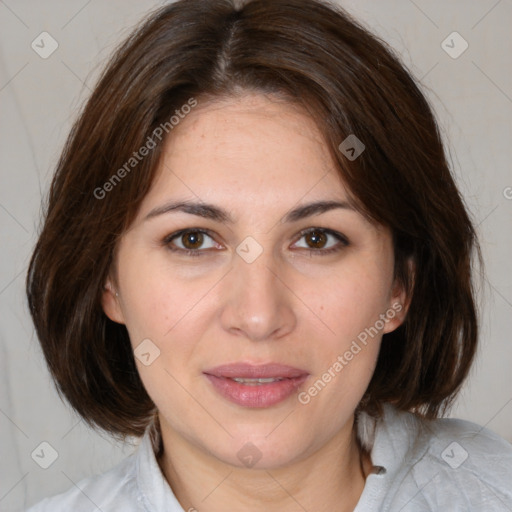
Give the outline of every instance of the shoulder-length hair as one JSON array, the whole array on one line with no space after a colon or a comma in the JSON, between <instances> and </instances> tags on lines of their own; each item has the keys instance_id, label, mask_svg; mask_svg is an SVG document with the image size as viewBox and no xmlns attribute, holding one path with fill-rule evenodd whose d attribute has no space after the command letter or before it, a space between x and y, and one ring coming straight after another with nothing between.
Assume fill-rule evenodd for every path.
<instances>
[{"instance_id":1,"label":"shoulder-length hair","mask_svg":"<svg viewBox=\"0 0 512 512\"><path fill-rule=\"evenodd\" d=\"M29 307L46 361L59 392L90 425L99 427L116 436L141 436L156 410L139 377L126 327L111 321L101 309L101 294L112 264L116 244L135 217L155 175L163 144L148 144L162 128L172 137L172 116L184 111L181 107L252 92L271 95L304 107L322 132L338 173L361 211L366 217L391 229L395 255L395 276L410 294L410 305L404 325L384 336L376 368L360 407L380 415L384 401L427 418L435 418L449 407L469 371L477 347L477 323L471 275L472 257L478 248L475 231L453 179L433 111L416 83L390 48L338 7L319 0L211 0L179 0L154 12L115 52L69 135L53 178L45 207L44 224L30 262L26 284ZM356 135L366 148L357 159L349 158L338 148L349 135Z\"/></svg>"}]
</instances>

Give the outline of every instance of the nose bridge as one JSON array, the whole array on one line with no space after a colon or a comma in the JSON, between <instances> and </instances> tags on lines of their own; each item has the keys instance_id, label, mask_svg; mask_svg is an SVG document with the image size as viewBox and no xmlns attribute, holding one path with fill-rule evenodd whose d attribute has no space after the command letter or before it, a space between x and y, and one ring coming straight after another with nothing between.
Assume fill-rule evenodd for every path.
<instances>
[{"instance_id":1,"label":"nose bridge","mask_svg":"<svg viewBox=\"0 0 512 512\"><path fill-rule=\"evenodd\" d=\"M239 278L237 282L241 285L239 291L246 293L248 297L257 297L262 294L266 299L275 300L278 293L279 293L276 275L276 265L271 250L267 249L260 254L254 261L248 262L242 257L235 258L234 269Z\"/></svg>"},{"instance_id":2,"label":"nose bridge","mask_svg":"<svg viewBox=\"0 0 512 512\"><path fill-rule=\"evenodd\" d=\"M223 306L222 319L224 328L231 331L243 332L247 337L254 340L264 339L284 334L295 326L295 319L289 295L282 281L277 277L282 270L276 263L273 251L269 248L263 248L260 244L256 245L254 241L248 240L240 244L237 248L237 253L234 257L233 266L227 285L227 299Z\"/></svg>"}]
</instances>

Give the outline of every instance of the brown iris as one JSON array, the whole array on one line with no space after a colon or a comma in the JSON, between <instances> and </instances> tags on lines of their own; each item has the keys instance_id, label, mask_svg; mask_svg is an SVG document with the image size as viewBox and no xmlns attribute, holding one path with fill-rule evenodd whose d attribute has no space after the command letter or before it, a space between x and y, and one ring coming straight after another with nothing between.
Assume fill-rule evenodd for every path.
<instances>
[{"instance_id":1,"label":"brown iris","mask_svg":"<svg viewBox=\"0 0 512 512\"><path fill-rule=\"evenodd\" d=\"M199 232L189 232L182 235L183 245L188 249L196 249L200 247L203 243L203 237L204 239L203 233Z\"/></svg>"},{"instance_id":2,"label":"brown iris","mask_svg":"<svg viewBox=\"0 0 512 512\"><path fill-rule=\"evenodd\" d=\"M313 245L310 247L315 248L322 248L325 244L327 240L327 235L324 233L320 231L311 231L305 235L307 242L309 246L309 241L312 241Z\"/></svg>"}]
</instances>

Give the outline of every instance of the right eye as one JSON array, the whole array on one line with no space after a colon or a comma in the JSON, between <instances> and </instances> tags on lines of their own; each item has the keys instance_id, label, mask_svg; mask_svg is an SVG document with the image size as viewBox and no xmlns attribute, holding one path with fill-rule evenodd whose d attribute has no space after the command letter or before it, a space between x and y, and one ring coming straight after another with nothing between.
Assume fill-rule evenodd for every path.
<instances>
[{"instance_id":1,"label":"right eye","mask_svg":"<svg viewBox=\"0 0 512 512\"><path fill-rule=\"evenodd\" d=\"M196 228L191 228L179 231L166 236L163 241L163 243L170 251L181 253L188 256L200 256L204 253L206 249L211 249L216 247L216 243L207 230ZM207 239L211 240L210 244L204 247L204 244ZM199 249L202 247L203 250Z\"/></svg>"}]
</instances>

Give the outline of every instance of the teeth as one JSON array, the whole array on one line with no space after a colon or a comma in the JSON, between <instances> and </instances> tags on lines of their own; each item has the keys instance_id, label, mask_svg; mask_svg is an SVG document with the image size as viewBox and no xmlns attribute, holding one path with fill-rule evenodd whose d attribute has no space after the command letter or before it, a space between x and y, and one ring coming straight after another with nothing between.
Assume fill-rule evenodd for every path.
<instances>
[{"instance_id":1,"label":"teeth","mask_svg":"<svg viewBox=\"0 0 512 512\"><path fill-rule=\"evenodd\" d=\"M248 385L258 385L283 380L283 378L233 378L234 381Z\"/></svg>"}]
</instances>

